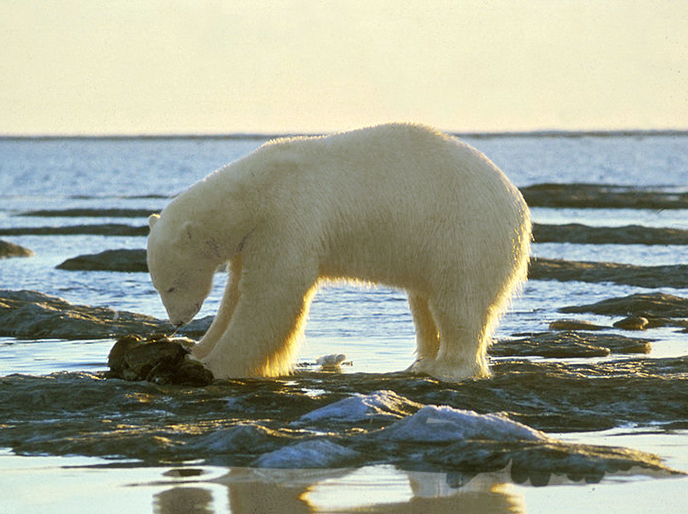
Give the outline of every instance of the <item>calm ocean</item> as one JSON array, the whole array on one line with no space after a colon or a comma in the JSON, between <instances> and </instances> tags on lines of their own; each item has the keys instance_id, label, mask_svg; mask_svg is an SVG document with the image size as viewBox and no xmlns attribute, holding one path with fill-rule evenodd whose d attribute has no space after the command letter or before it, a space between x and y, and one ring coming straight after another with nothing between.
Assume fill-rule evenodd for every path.
<instances>
[{"instance_id":1,"label":"calm ocean","mask_svg":"<svg viewBox=\"0 0 688 514\"><path fill-rule=\"evenodd\" d=\"M410 512L412 503L420 498L452 498L458 493L441 480L414 474L389 465L371 465L340 473L268 475L254 468L224 468L206 462L169 464L112 456L107 449L100 453L71 451L69 455L18 451L0 447L0 512L77 512L86 506L96 512L118 512L125 503L131 512L175 512L175 491L183 490L208 512L246 512L237 497L248 492L249 484L282 483L308 498L308 512L344 512L369 504L370 512L389 512L384 505L399 505L399 511ZM258 147L265 140L258 137L200 138L128 138L0 139L0 229L114 223L144 226L146 218L34 216L29 212L44 209L162 209L168 199L212 171ZM688 191L688 134L646 134L580 135L538 135L471 136L463 138L486 154L520 187L546 183L586 183L620 185L679 192ZM403 370L413 362L414 331L404 294L386 289L340 285L323 288L314 301L299 361L309 364L322 354L345 353L351 364L343 373L385 373ZM145 249L145 237L16 235L0 237L35 251L33 258L0 260L0 289L34 290L64 298L74 304L105 306L165 318L165 312L145 273L61 271L54 268L69 257L111 249ZM471 481L475 488L462 491L481 498L480 508L492 505L496 512L615 512L656 507L652 512L672 512L685 494L688 479L612 478L596 485L552 485L542 488L516 484L503 477L488 476ZM497 339L516 333L546 331L550 322L566 317L557 309L642 292L662 292L688 298L688 289L661 287L650 289L607 283L534 281L529 281L498 328ZM18 373L40 378L58 372L96 372L104 370L111 341L24 341L0 337L0 389L6 377ZM661 423L628 424L601 431L593 429L547 435L573 442L621 446L658 454L672 467L688 473L688 413L666 430ZM646 266L688 264L688 246L534 243L534 256L579 261L605 261ZM534 222L544 224L580 223L592 226L640 225L688 230L688 210L549 208L532 208ZM671 328L658 328L641 335L655 340L647 360L688 357L688 335ZM224 277L218 274L214 290L198 317L215 313L224 285ZM610 326L611 318L589 314L579 318ZM435 512L454 512L460 502L449 507L428 503L428 508L448 508ZM493 504L484 499L496 495L503 499ZM193 469L185 478L173 474ZM222 478L228 473L236 477L228 481ZM603 363L618 356L595 360Z\"/></svg>"}]
</instances>

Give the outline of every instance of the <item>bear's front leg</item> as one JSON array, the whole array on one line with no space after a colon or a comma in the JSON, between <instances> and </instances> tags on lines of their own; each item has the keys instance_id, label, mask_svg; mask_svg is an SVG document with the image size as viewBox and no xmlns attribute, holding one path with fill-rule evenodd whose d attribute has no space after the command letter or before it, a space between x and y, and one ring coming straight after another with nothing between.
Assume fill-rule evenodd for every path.
<instances>
[{"instance_id":1,"label":"bear's front leg","mask_svg":"<svg viewBox=\"0 0 688 514\"><path fill-rule=\"evenodd\" d=\"M257 263L254 255L251 263L245 258L241 284L241 292L237 304L227 328L209 354L201 361L218 378L237 378L257 376L276 376L289 373L293 365L295 349L303 333L311 300L316 288L317 276L317 265L309 266L306 262L287 258L288 252L277 252L278 262L267 260Z\"/></svg>"},{"instance_id":2,"label":"bear's front leg","mask_svg":"<svg viewBox=\"0 0 688 514\"><path fill-rule=\"evenodd\" d=\"M218 311L208 330L202 338L192 349L192 354L196 359L201 359L209 355L214 347L226 331L238 303L240 295L241 259L241 254L238 254L236 258L231 261L230 266L228 279Z\"/></svg>"}]
</instances>

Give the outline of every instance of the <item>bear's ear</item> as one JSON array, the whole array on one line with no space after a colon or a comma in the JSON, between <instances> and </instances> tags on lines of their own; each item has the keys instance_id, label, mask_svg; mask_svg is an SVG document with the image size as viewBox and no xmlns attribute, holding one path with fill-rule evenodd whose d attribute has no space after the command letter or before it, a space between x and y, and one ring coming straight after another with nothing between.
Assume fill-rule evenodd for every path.
<instances>
[{"instance_id":1,"label":"bear's ear","mask_svg":"<svg viewBox=\"0 0 688 514\"><path fill-rule=\"evenodd\" d=\"M183 224L182 229L180 236L185 238L188 240L193 240L198 237L200 230L197 224L191 221L188 221Z\"/></svg>"},{"instance_id":2,"label":"bear's ear","mask_svg":"<svg viewBox=\"0 0 688 514\"><path fill-rule=\"evenodd\" d=\"M161 217L157 214L151 214L148 219L148 225L151 230L155 224L160 218Z\"/></svg>"}]
</instances>

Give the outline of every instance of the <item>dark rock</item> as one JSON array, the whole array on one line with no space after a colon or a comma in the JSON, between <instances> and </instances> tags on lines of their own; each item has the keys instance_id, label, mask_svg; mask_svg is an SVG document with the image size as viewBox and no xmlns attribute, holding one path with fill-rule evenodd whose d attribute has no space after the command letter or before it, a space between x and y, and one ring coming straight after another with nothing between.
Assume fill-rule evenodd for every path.
<instances>
[{"instance_id":1,"label":"dark rock","mask_svg":"<svg viewBox=\"0 0 688 514\"><path fill-rule=\"evenodd\" d=\"M107 271L130 272L148 272L146 257L146 250L109 250L96 254L89 254L69 259L57 266L57 269L76 271Z\"/></svg>"},{"instance_id":2,"label":"dark rock","mask_svg":"<svg viewBox=\"0 0 688 514\"><path fill-rule=\"evenodd\" d=\"M531 485L538 487L547 485L552 476L566 476L575 482L584 480L588 483L598 483L607 475L629 470L637 466L650 470L658 471L664 467L660 458L655 455L624 448L573 444L569 444L554 440L544 442L496 442L484 441L479 446L473 442L460 442L449 446L441 451L430 452L423 459L451 469L499 471L510 466L511 479L517 484L523 484L530 480Z\"/></svg>"},{"instance_id":3,"label":"dark rock","mask_svg":"<svg viewBox=\"0 0 688 514\"><path fill-rule=\"evenodd\" d=\"M536 280L578 281L596 283L605 282L651 288L661 287L688 288L688 265L644 266L604 262L583 262L554 259L536 258L531 260L529 271L529 279Z\"/></svg>"},{"instance_id":4,"label":"dark rock","mask_svg":"<svg viewBox=\"0 0 688 514\"><path fill-rule=\"evenodd\" d=\"M549 326L550 330L567 331L574 330L595 331L607 329L608 327L603 326L595 324L591 322L586 321L570 320L558 320L550 323Z\"/></svg>"},{"instance_id":5,"label":"dark rock","mask_svg":"<svg viewBox=\"0 0 688 514\"><path fill-rule=\"evenodd\" d=\"M160 210L141 209L118 209L120 208L110 209L80 208L79 209L35 210L21 213L20 216L43 217L96 217L119 218L146 218L151 214L158 212Z\"/></svg>"},{"instance_id":6,"label":"dark rock","mask_svg":"<svg viewBox=\"0 0 688 514\"><path fill-rule=\"evenodd\" d=\"M536 258L531 260L529 268L529 279L534 280L576 281L597 283L607 282L644 287L668 287L683 288L688 287L688 265L651 266L647 267L605 262L580 262L555 259ZM95 254L85 255L70 259L59 265L57 269L89 271L147 272L146 250L110 250Z\"/></svg>"},{"instance_id":7,"label":"dark rock","mask_svg":"<svg viewBox=\"0 0 688 514\"><path fill-rule=\"evenodd\" d=\"M627 330L645 330L648 328L649 322L647 318L640 316L630 316L614 323L613 327L622 329Z\"/></svg>"},{"instance_id":8,"label":"dark rock","mask_svg":"<svg viewBox=\"0 0 688 514\"><path fill-rule=\"evenodd\" d=\"M612 316L625 316L626 318L615 323L614 326L618 328L642 330L668 326L673 327L683 327L688 333L688 299L683 298L663 293L650 293L646 294L636 294L624 297L608 299L592 304L560 308L560 312L571 313L581 313L588 312Z\"/></svg>"},{"instance_id":9,"label":"dark rock","mask_svg":"<svg viewBox=\"0 0 688 514\"><path fill-rule=\"evenodd\" d=\"M635 294L623 297L607 299L596 303L579 306L570 306L561 308L559 312L570 313L582 313L586 312L612 316L634 316L643 317L649 320L653 318L688 318L688 299L664 293L647 293Z\"/></svg>"},{"instance_id":10,"label":"dark rock","mask_svg":"<svg viewBox=\"0 0 688 514\"><path fill-rule=\"evenodd\" d=\"M146 250L139 250L122 249L118 250L107 250L97 254L88 254L69 259L57 266L58 269L74 271L103 271L126 272L148 272L146 256ZM218 268L218 271L226 269L225 263Z\"/></svg>"},{"instance_id":11,"label":"dark rock","mask_svg":"<svg viewBox=\"0 0 688 514\"><path fill-rule=\"evenodd\" d=\"M61 339L99 339L122 336L133 333L144 334L163 333L172 329L170 323L149 316L123 311L116 311L108 308L74 305L63 299L33 291L18 291L0 290L0 336L34 339L56 338ZM195 321L180 329L177 333L194 338L202 336L209 327L213 317L208 317Z\"/></svg>"},{"instance_id":12,"label":"dark rock","mask_svg":"<svg viewBox=\"0 0 688 514\"><path fill-rule=\"evenodd\" d=\"M688 209L688 193L683 192L660 191L643 188L626 186L577 183L578 184L539 184L521 188L522 194L530 207L581 208L619 208L642 209Z\"/></svg>"},{"instance_id":13,"label":"dark rock","mask_svg":"<svg viewBox=\"0 0 688 514\"><path fill-rule=\"evenodd\" d=\"M538 356L548 358L587 358L607 356L611 354L649 353L651 349L651 340L624 337L616 334L599 334L565 331L567 332L547 332L524 334L516 334L517 339L507 339L496 342L489 351L490 355L496 357L525 357Z\"/></svg>"},{"instance_id":14,"label":"dark rock","mask_svg":"<svg viewBox=\"0 0 688 514\"><path fill-rule=\"evenodd\" d=\"M118 378L130 381L147 381L164 384L203 386L213 383L213 374L199 362L189 359L189 348L194 342L190 340L170 339L164 336L156 335L143 339L137 335L128 335L119 339L112 348L108 357L108 365L110 370L107 374L107 378Z\"/></svg>"},{"instance_id":15,"label":"dark rock","mask_svg":"<svg viewBox=\"0 0 688 514\"><path fill-rule=\"evenodd\" d=\"M34 255L34 252L28 249L16 244L1 240L0 241L0 259L18 257L30 257Z\"/></svg>"},{"instance_id":16,"label":"dark rock","mask_svg":"<svg viewBox=\"0 0 688 514\"><path fill-rule=\"evenodd\" d=\"M138 227L122 224L116 224L99 224L57 227L24 227L6 228L0 229L0 236L19 235L43 235L47 236L60 235L92 235L115 236L146 236L149 231L148 226L142 226Z\"/></svg>"},{"instance_id":17,"label":"dark rock","mask_svg":"<svg viewBox=\"0 0 688 514\"><path fill-rule=\"evenodd\" d=\"M417 406L443 406L482 413L499 413L507 418L550 433L601 430L632 425L684 429L688 404L688 356L668 359L628 358L591 363L508 359L493 362L493 378L449 383L403 373L371 374L296 373L290 377L270 379L216 380L206 387L188 388L153 383L103 379L101 374L66 372L46 376L12 375L0 378L0 417L4 424L0 434L0 445L20 454L119 456L154 464L194 460L200 464L228 467L253 466L264 454L292 448L303 441L329 441L359 454L349 466L388 465L403 469L453 473L450 483L462 486L478 473L510 469L513 481L544 485L550 476L568 476L570 480L596 482L609 473L623 472L636 475L667 476L677 472L667 468L657 456L627 449L565 443L549 437L538 440L458 436L453 440L404 441L386 437L389 428L400 421L397 416L382 416L373 423L365 416L333 426L320 418L308 421L308 414L342 400L378 392L414 408L400 414L403 421ZM452 425L438 425L451 432Z\"/></svg>"},{"instance_id":18,"label":"dark rock","mask_svg":"<svg viewBox=\"0 0 688 514\"><path fill-rule=\"evenodd\" d=\"M534 241L538 243L549 243L600 244L631 244L654 245L688 245L688 230L684 230L668 228L656 228L633 225L618 227L593 227L575 223L573 224L551 225L533 224Z\"/></svg>"}]
</instances>

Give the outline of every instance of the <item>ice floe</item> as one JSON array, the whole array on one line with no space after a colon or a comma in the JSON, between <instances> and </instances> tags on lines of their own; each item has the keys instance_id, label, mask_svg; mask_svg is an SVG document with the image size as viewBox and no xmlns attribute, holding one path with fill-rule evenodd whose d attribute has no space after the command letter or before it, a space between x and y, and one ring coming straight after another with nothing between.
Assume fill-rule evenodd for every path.
<instances>
[{"instance_id":1,"label":"ice floe","mask_svg":"<svg viewBox=\"0 0 688 514\"><path fill-rule=\"evenodd\" d=\"M295 424L312 423L323 421L342 423L353 423L366 420L381 419L398 419L417 409L421 406L398 395L392 391L382 390L366 395L357 394L308 413L301 417Z\"/></svg>"},{"instance_id":2,"label":"ice floe","mask_svg":"<svg viewBox=\"0 0 688 514\"><path fill-rule=\"evenodd\" d=\"M545 434L520 423L511 420L500 414L479 414L473 411L456 409L448 406L436 406L430 405L423 408L412 416L399 420L384 431L384 437L393 441L414 442L422 443L427 442L437 443L467 440L514 441L543 441L548 439Z\"/></svg>"},{"instance_id":3,"label":"ice floe","mask_svg":"<svg viewBox=\"0 0 688 514\"><path fill-rule=\"evenodd\" d=\"M327 468L343 466L350 462L357 460L361 455L357 452L325 439L315 439L301 442L281 448L277 450L263 455L256 460L255 466L262 468Z\"/></svg>"}]
</instances>

